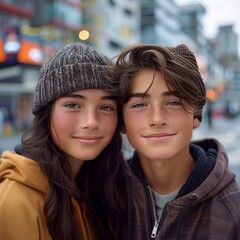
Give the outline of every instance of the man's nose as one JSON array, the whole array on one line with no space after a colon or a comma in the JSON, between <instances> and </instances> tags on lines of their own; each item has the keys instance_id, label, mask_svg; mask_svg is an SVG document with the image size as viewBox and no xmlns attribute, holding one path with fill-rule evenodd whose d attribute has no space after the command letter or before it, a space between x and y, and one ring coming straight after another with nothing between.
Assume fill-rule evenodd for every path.
<instances>
[{"instance_id":1,"label":"man's nose","mask_svg":"<svg viewBox=\"0 0 240 240\"><path fill-rule=\"evenodd\" d=\"M149 112L149 125L152 126L160 126L166 124L167 120L166 117L166 113L163 107L157 105L152 107L151 108Z\"/></svg>"}]
</instances>

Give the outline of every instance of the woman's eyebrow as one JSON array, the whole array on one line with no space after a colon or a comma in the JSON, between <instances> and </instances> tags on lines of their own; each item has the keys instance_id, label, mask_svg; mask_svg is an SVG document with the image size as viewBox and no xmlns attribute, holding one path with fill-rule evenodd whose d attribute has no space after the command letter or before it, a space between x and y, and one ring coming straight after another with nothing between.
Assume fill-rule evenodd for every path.
<instances>
[{"instance_id":1,"label":"woman's eyebrow","mask_svg":"<svg viewBox=\"0 0 240 240\"><path fill-rule=\"evenodd\" d=\"M63 97L77 98L82 99L87 99L87 96L86 96L79 94L68 94ZM101 99L104 100L111 100L115 101L116 99L116 97L112 95L105 95L107 96L102 96Z\"/></svg>"},{"instance_id":2,"label":"woman's eyebrow","mask_svg":"<svg viewBox=\"0 0 240 240\"><path fill-rule=\"evenodd\" d=\"M86 97L80 94L66 94L68 95L64 95L63 97L67 97L74 98L86 99Z\"/></svg>"},{"instance_id":3,"label":"woman's eyebrow","mask_svg":"<svg viewBox=\"0 0 240 240\"><path fill-rule=\"evenodd\" d=\"M105 100L103 99L110 100L116 101L117 97L113 95L107 95L100 98L102 99Z\"/></svg>"}]
</instances>

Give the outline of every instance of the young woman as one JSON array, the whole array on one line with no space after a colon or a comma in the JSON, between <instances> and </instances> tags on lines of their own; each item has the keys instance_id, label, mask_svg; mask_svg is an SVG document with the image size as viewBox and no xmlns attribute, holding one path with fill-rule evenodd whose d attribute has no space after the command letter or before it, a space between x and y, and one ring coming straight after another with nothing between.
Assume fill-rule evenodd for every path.
<instances>
[{"instance_id":1,"label":"young woman","mask_svg":"<svg viewBox=\"0 0 240 240\"><path fill-rule=\"evenodd\" d=\"M105 79L108 72L108 58L91 48L79 43L74 43L63 48L45 64L41 67L39 80L35 89L32 110L35 116L33 127L24 133L21 146L16 147L16 152L6 151L2 154L0 168L0 239L15 240L45 240L52 239L57 240L120 239L125 240L127 235L127 219L126 180L125 164L121 154L121 136L118 130L118 106L115 98L109 91L110 86Z\"/></svg>"},{"instance_id":2,"label":"young woman","mask_svg":"<svg viewBox=\"0 0 240 240\"><path fill-rule=\"evenodd\" d=\"M202 117L202 111L206 101L206 95L204 83L198 68L196 58L190 49L184 45L173 47L164 47L156 45L142 44L130 47L121 53L111 71L111 78L112 84L115 88L115 94L121 96L123 105L122 114L124 124L122 127L135 151L129 162L131 168L139 180L132 189L137 188L146 193L138 196L143 205L134 224L141 224L142 228L138 228L134 236L139 235L138 240L155 239L182 239L186 240L219 239L240 239L240 187L235 178L235 174L228 168L228 159L226 151L220 142L215 139L204 139L200 141L191 141L193 129L199 127Z\"/></svg>"}]
</instances>

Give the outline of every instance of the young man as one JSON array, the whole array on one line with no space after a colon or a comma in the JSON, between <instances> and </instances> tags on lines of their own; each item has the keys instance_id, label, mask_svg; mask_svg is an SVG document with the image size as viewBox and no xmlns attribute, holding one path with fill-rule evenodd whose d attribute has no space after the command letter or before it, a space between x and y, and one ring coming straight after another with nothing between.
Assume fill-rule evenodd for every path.
<instances>
[{"instance_id":1,"label":"young man","mask_svg":"<svg viewBox=\"0 0 240 240\"><path fill-rule=\"evenodd\" d=\"M134 155L129 161L130 167L140 181L131 186L141 188L145 194L140 196L146 203L139 213L139 217L134 220L141 225L145 222L146 227L139 228L137 235L141 237L137 239L162 239L207 240L240 239L240 187L236 181L234 173L228 169L228 158L224 148L220 142L214 139L205 139L201 141L191 142L193 129L199 127L202 117L202 110L206 102L205 87L194 55L186 45L180 45L173 48L142 44L130 47L121 53L111 73L111 81L117 93L122 97L123 105L122 113L123 121L123 129L135 151ZM133 194L133 198L138 197Z\"/></svg>"}]
</instances>

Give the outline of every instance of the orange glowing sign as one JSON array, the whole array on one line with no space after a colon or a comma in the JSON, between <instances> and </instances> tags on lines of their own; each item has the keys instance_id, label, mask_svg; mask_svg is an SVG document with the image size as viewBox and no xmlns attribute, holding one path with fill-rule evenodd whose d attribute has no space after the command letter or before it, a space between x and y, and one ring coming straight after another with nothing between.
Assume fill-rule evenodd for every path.
<instances>
[{"instance_id":1,"label":"orange glowing sign","mask_svg":"<svg viewBox=\"0 0 240 240\"><path fill-rule=\"evenodd\" d=\"M0 63L2 63L6 61L7 60L7 56L4 50L3 40L1 38L0 41Z\"/></svg>"},{"instance_id":2,"label":"orange glowing sign","mask_svg":"<svg viewBox=\"0 0 240 240\"><path fill-rule=\"evenodd\" d=\"M43 54L41 48L41 46L37 43L31 42L24 40L22 40L20 50L17 57L17 61L20 63L24 63L34 65L41 65L43 62Z\"/></svg>"}]
</instances>

